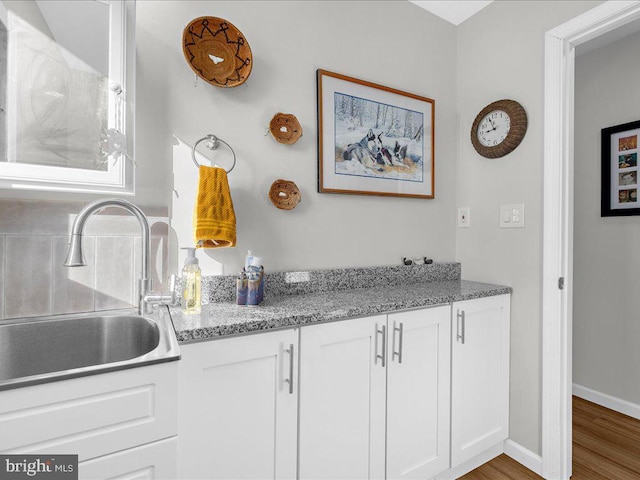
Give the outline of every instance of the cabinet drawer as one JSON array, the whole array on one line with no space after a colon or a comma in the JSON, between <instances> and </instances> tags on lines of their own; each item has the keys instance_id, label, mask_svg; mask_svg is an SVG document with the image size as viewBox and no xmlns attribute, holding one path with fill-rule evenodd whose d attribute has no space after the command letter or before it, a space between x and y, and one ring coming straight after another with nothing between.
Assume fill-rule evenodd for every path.
<instances>
[{"instance_id":1,"label":"cabinet drawer","mask_svg":"<svg viewBox=\"0 0 640 480\"><path fill-rule=\"evenodd\" d=\"M86 461L79 464L79 480L114 480L118 479L137 480L173 480L177 478L176 468L177 436L167 439Z\"/></svg>"},{"instance_id":2,"label":"cabinet drawer","mask_svg":"<svg viewBox=\"0 0 640 480\"><path fill-rule=\"evenodd\" d=\"M177 431L176 409L177 405L177 361L162 364L61 381L0 392L0 449L1 453L78 454L81 461L175 435Z\"/></svg>"}]
</instances>

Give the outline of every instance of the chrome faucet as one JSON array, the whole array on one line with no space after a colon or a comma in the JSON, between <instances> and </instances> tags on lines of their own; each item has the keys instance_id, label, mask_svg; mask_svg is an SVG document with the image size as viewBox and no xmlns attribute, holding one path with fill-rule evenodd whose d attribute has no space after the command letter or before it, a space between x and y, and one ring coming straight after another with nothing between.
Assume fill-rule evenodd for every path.
<instances>
[{"instance_id":1,"label":"chrome faucet","mask_svg":"<svg viewBox=\"0 0 640 480\"><path fill-rule=\"evenodd\" d=\"M63 266L71 267L86 266L82 249L82 241L84 225L90 217L108 207L119 207L134 215L140 224L142 249L141 262L141 272L139 283L138 314L151 313L153 306L161 304L175 304L175 275L171 276L169 281L170 293L152 293L152 281L149 277L150 263L149 255L150 251L150 228L147 218L140 208L130 202L123 199L112 198L94 201L83 208L78 214L72 227L68 256Z\"/></svg>"}]
</instances>

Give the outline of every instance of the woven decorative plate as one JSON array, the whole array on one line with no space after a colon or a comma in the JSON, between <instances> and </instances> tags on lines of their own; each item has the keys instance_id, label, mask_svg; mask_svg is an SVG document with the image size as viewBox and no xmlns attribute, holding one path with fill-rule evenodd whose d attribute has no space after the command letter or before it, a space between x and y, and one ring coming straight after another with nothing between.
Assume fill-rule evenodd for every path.
<instances>
[{"instance_id":1,"label":"woven decorative plate","mask_svg":"<svg viewBox=\"0 0 640 480\"><path fill-rule=\"evenodd\" d=\"M291 114L277 113L270 122L270 131L273 136L279 143L288 144L294 144L302 135L302 128L295 115Z\"/></svg>"},{"instance_id":2,"label":"woven decorative plate","mask_svg":"<svg viewBox=\"0 0 640 480\"><path fill-rule=\"evenodd\" d=\"M269 192L269 197L271 201L278 209L291 210L295 208L301 200L301 194L296 184L292 181L280 179L274 181Z\"/></svg>"},{"instance_id":3,"label":"woven decorative plate","mask_svg":"<svg viewBox=\"0 0 640 480\"><path fill-rule=\"evenodd\" d=\"M235 87L245 82L251 73L253 60L251 50L245 37L234 25L223 19L215 17L200 17L191 21L183 31L183 51L185 58L195 73L206 82L219 87Z\"/></svg>"}]
</instances>

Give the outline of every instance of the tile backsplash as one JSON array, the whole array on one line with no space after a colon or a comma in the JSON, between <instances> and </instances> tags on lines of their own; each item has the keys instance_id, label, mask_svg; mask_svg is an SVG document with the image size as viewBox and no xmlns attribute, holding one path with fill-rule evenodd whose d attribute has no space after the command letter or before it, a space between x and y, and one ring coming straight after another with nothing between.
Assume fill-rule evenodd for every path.
<instances>
[{"instance_id":1,"label":"tile backsplash","mask_svg":"<svg viewBox=\"0 0 640 480\"><path fill-rule=\"evenodd\" d=\"M55 314L105 310L131 307L137 303L137 285L141 267L141 247L140 230L137 220L122 209L113 208L91 218L86 224L83 246L87 266L70 268L62 266L67 254L71 224L84 204L72 202L54 202L0 199L0 319ZM146 209L141 206L147 215L151 226L151 276L155 291L163 288L169 269L168 226L167 209Z\"/></svg>"}]
</instances>

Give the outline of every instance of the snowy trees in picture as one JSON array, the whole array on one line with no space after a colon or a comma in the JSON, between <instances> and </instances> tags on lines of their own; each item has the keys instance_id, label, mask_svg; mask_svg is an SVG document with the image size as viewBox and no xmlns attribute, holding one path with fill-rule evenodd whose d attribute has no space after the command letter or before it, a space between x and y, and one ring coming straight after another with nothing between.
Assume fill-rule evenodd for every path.
<instances>
[{"instance_id":1,"label":"snowy trees in picture","mask_svg":"<svg viewBox=\"0 0 640 480\"><path fill-rule=\"evenodd\" d=\"M335 109L335 151L336 155L335 170L337 174L352 175L363 175L389 179L422 182L424 178L424 161L423 143L424 117L422 113L336 92L334 101Z\"/></svg>"},{"instance_id":2,"label":"snowy trees in picture","mask_svg":"<svg viewBox=\"0 0 640 480\"><path fill-rule=\"evenodd\" d=\"M348 193L433 198L433 138L434 100L318 69L319 154L319 192Z\"/></svg>"}]
</instances>

